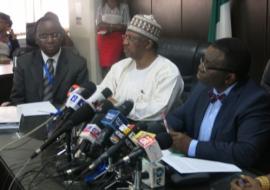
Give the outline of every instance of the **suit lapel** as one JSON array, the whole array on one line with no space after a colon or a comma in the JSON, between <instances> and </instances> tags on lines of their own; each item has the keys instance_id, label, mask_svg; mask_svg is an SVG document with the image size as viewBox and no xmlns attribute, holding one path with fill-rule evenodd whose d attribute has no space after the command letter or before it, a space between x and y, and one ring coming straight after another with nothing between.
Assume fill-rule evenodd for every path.
<instances>
[{"instance_id":1,"label":"suit lapel","mask_svg":"<svg viewBox=\"0 0 270 190\"><path fill-rule=\"evenodd\" d=\"M67 65L68 60L66 58L65 53L63 47L61 53L62 54L60 54L57 65L56 72L54 80L53 93L55 94L59 88L58 88L61 83L61 82L64 78L68 70Z\"/></svg>"},{"instance_id":2,"label":"suit lapel","mask_svg":"<svg viewBox=\"0 0 270 190\"><path fill-rule=\"evenodd\" d=\"M33 84L37 84L37 86L33 86L33 88L37 88L39 98L42 99L43 97L43 66L44 62L42 58L40 50L39 52L38 50L36 54L34 54L34 60L32 65L30 69L33 76L33 79L36 81L33 81Z\"/></svg>"},{"instance_id":3,"label":"suit lapel","mask_svg":"<svg viewBox=\"0 0 270 190\"><path fill-rule=\"evenodd\" d=\"M194 120L195 120L195 129L194 131L195 135L194 133L195 138L198 138L200 127L202 121L206 110L209 104L209 100L208 93L209 89L207 88L202 90L200 95L197 101L198 101L198 105L196 109L196 112Z\"/></svg>"},{"instance_id":4,"label":"suit lapel","mask_svg":"<svg viewBox=\"0 0 270 190\"><path fill-rule=\"evenodd\" d=\"M231 91L227 97L225 97L222 103L222 105L219 111L215 120L210 139L215 139L216 135L217 135L218 131L223 130L225 130L224 129L223 125L227 123L223 121L227 119L222 117L226 116L227 118L231 116L227 116L233 113L232 112L232 108L233 110L238 99L240 93L239 86L242 84L237 84Z\"/></svg>"}]
</instances>

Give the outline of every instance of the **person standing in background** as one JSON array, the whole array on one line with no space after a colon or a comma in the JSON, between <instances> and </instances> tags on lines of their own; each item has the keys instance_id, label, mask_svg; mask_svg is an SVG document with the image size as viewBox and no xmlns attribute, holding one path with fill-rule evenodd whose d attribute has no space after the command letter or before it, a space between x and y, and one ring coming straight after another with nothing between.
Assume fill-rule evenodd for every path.
<instances>
[{"instance_id":1,"label":"person standing in background","mask_svg":"<svg viewBox=\"0 0 270 190\"><path fill-rule=\"evenodd\" d=\"M120 0L103 0L101 5L102 6L98 7L96 19L97 25L97 42L99 57L99 62L101 67L106 73L110 66L119 60L123 50L122 40L122 36L126 29L126 27L130 20L129 9L128 5L125 3L120 3Z\"/></svg>"},{"instance_id":2,"label":"person standing in background","mask_svg":"<svg viewBox=\"0 0 270 190\"><path fill-rule=\"evenodd\" d=\"M11 18L10 20L10 16L4 13L0 12L0 62L3 63L10 62L11 57L12 59L12 54L16 48L19 48L19 44L17 38L16 40L16 36L11 28L12 24L13 24Z\"/></svg>"}]
</instances>

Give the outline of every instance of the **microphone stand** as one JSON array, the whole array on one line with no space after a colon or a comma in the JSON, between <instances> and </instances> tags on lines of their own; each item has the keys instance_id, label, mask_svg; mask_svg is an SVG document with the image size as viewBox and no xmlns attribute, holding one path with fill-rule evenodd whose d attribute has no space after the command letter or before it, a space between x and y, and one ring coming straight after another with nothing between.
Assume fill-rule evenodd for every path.
<instances>
[{"instance_id":1,"label":"microphone stand","mask_svg":"<svg viewBox=\"0 0 270 190\"><path fill-rule=\"evenodd\" d=\"M123 171L121 167L120 169L119 167L118 172L115 167L112 167L111 157L110 159L109 157L109 164L108 169L109 167L109 171L112 175L116 175L115 176L113 180L110 184L106 185L104 189L107 190L111 189L114 186L119 188L119 189L121 188L123 190L130 190L129 184L132 184L130 183L125 179L127 178L123 175Z\"/></svg>"},{"instance_id":2,"label":"microphone stand","mask_svg":"<svg viewBox=\"0 0 270 190\"><path fill-rule=\"evenodd\" d=\"M120 171L111 171L112 173L116 173L111 175L115 175L114 179L112 180L114 181L104 187L105 190L108 190L113 188L116 187L120 189L121 188L123 190L130 190L129 186L128 188L128 183L129 182L125 181L125 177L124 177L121 169L118 170ZM125 186L127 187L123 187L123 185Z\"/></svg>"},{"instance_id":3,"label":"microphone stand","mask_svg":"<svg viewBox=\"0 0 270 190\"><path fill-rule=\"evenodd\" d=\"M134 179L133 190L141 190L141 177L142 163L141 159L138 159L136 162L136 167Z\"/></svg>"},{"instance_id":4,"label":"microphone stand","mask_svg":"<svg viewBox=\"0 0 270 190\"><path fill-rule=\"evenodd\" d=\"M67 159L68 163L69 163L75 159L74 156L73 152L72 152L74 149L74 147L72 146L75 141L77 141L77 137L76 136L77 132L76 128L72 129L71 129L66 132L66 147ZM84 125L81 126L84 127Z\"/></svg>"},{"instance_id":5,"label":"microphone stand","mask_svg":"<svg viewBox=\"0 0 270 190\"><path fill-rule=\"evenodd\" d=\"M66 133L66 146L67 160L69 162L73 161L72 160L71 146L71 142L72 134L71 135L72 131L70 130L69 129Z\"/></svg>"}]
</instances>

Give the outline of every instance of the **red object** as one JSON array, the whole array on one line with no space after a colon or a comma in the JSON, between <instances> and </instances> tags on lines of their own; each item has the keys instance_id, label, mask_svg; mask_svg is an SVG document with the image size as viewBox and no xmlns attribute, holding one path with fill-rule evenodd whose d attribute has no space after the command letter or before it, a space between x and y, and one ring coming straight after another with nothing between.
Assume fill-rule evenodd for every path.
<instances>
[{"instance_id":1,"label":"red object","mask_svg":"<svg viewBox=\"0 0 270 190\"><path fill-rule=\"evenodd\" d=\"M110 66L119 60L123 50L123 42L122 38L123 32L112 32L114 33L107 34L101 35L103 34L97 34L97 39L99 58L99 62L101 67L103 68L107 68L112 67Z\"/></svg>"}]
</instances>

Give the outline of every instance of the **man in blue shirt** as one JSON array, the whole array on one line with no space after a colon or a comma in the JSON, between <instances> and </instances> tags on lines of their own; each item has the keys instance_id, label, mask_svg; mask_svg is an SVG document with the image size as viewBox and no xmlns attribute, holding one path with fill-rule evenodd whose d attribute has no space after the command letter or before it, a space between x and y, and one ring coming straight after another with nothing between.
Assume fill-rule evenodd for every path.
<instances>
[{"instance_id":1,"label":"man in blue shirt","mask_svg":"<svg viewBox=\"0 0 270 190\"><path fill-rule=\"evenodd\" d=\"M264 168L265 160L269 159L270 147L270 102L269 95L253 81L248 76L249 69L251 62L251 57L247 49L238 38L225 38L216 41L208 47L206 53L202 58L198 70L197 77L199 81L192 94L186 102L179 108L168 114L167 119L168 125L175 131L171 131L171 135L173 139L173 148L191 157L227 162L232 163L245 168L255 168L259 169Z\"/></svg>"}]
</instances>

